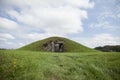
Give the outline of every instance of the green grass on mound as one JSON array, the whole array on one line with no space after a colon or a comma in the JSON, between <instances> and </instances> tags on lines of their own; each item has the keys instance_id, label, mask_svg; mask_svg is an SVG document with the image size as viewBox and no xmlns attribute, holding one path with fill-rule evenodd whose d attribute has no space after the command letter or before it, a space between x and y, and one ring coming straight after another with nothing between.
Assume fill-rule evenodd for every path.
<instances>
[{"instance_id":1,"label":"green grass on mound","mask_svg":"<svg viewBox=\"0 0 120 80\"><path fill-rule=\"evenodd\" d=\"M35 42L32 43L23 47L19 48L21 50L25 50L38 51L44 51L43 46L43 44L49 41L54 40L60 40L64 41L64 45L66 50L66 52L95 52L96 50L91 49L78 43L73 41L66 38L58 37L52 37L45 39Z\"/></svg>"},{"instance_id":2,"label":"green grass on mound","mask_svg":"<svg viewBox=\"0 0 120 80\"><path fill-rule=\"evenodd\" d=\"M0 53L0 80L120 80L120 53L114 53L90 52L89 53L85 52L75 53L75 51L73 55L73 52L65 53L54 53L44 52L26 51L18 51L20 50L13 51L7 50L9 51L1 50Z\"/></svg>"}]
</instances>

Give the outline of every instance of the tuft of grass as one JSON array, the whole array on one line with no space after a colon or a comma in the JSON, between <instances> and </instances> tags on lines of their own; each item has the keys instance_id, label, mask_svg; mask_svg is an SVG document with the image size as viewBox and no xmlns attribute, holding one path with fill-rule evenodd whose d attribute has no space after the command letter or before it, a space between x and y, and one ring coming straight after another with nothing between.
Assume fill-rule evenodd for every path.
<instances>
[{"instance_id":1,"label":"tuft of grass","mask_svg":"<svg viewBox=\"0 0 120 80\"><path fill-rule=\"evenodd\" d=\"M82 52L78 53L74 52L69 52L60 54L60 53L41 52L32 51L14 50L1 50L0 53L0 80L120 80L120 53L115 53L111 52L107 53L97 52Z\"/></svg>"},{"instance_id":2,"label":"tuft of grass","mask_svg":"<svg viewBox=\"0 0 120 80\"><path fill-rule=\"evenodd\" d=\"M43 46L43 44L49 41L56 40L60 40L64 41L64 45L66 52L97 52L97 51L89 48L78 43L73 41L66 38L60 37L52 37L48 38L38 41L32 43L27 45L20 48L18 49L20 50L24 50L37 51L44 51Z\"/></svg>"}]
</instances>

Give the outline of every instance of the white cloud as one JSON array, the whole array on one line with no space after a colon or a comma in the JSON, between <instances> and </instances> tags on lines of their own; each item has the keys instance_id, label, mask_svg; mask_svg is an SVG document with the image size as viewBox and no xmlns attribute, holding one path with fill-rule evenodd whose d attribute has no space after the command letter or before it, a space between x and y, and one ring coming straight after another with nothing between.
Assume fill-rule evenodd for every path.
<instances>
[{"instance_id":1,"label":"white cloud","mask_svg":"<svg viewBox=\"0 0 120 80\"><path fill-rule=\"evenodd\" d=\"M1 42L4 48L6 46L9 47L16 47L38 40L48 37L53 36L65 36L68 34L78 33L83 31L82 20L86 19L88 18L86 9L87 10L89 8L93 8L94 6L94 2L90 2L89 0L1 0L0 3L0 11L2 11L6 17L0 17L0 25L1 31L7 34L8 35L2 34L0 34L1 40L3 40L7 40L6 42L4 41L4 44ZM16 39L16 42L15 42L10 39ZM12 19L16 20L14 21L10 20ZM11 34L8 34L8 30L9 32ZM38 31L43 31L43 33L41 32ZM23 42L25 43L20 43ZM9 46L12 45L14 46ZM12 36L13 35L15 36Z\"/></svg>"},{"instance_id":2,"label":"white cloud","mask_svg":"<svg viewBox=\"0 0 120 80\"><path fill-rule=\"evenodd\" d=\"M93 18L97 19L92 23L91 23L90 27L97 29L102 29L111 30L109 31L114 30L118 30L119 29L120 30L119 24L120 26L119 21L120 6L117 4L119 2L116 0L104 1L106 0L96 0L99 1L95 4L102 5L103 2L103 6L100 6L103 8L98 7L98 11L97 11L94 13L92 14L95 14L95 17ZM95 10L97 10L96 8Z\"/></svg>"},{"instance_id":3,"label":"white cloud","mask_svg":"<svg viewBox=\"0 0 120 80\"><path fill-rule=\"evenodd\" d=\"M18 6L22 7L20 8L31 7L39 7L37 6L41 7L45 7L54 6L54 7L61 6L62 4L62 6L66 5L70 5L74 7L85 8L90 8L94 6L94 2L88 2L91 0L33 0L35 1L31 0L24 0L20 1L12 0L8 1L10 0L1 0L1 3L2 5L5 4L9 6L13 5Z\"/></svg>"},{"instance_id":4,"label":"white cloud","mask_svg":"<svg viewBox=\"0 0 120 80\"><path fill-rule=\"evenodd\" d=\"M104 12L101 12L99 16L98 15L98 19L106 20L104 19L108 18L112 18L115 19L117 18L116 14L118 14L114 12L110 9L106 7L103 8Z\"/></svg>"},{"instance_id":5,"label":"white cloud","mask_svg":"<svg viewBox=\"0 0 120 80\"><path fill-rule=\"evenodd\" d=\"M96 28L94 27L99 28L112 28L110 27L114 28L113 27L109 25L111 24L107 21L102 22L96 23L90 25L91 28Z\"/></svg>"},{"instance_id":6,"label":"white cloud","mask_svg":"<svg viewBox=\"0 0 120 80\"><path fill-rule=\"evenodd\" d=\"M7 33L0 33L0 40L5 40L14 39L16 38L12 35Z\"/></svg>"},{"instance_id":7,"label":"white cloud","mask_svg":"<svg viewBox=\"0 0 120 80\"><path fill-rule=\"evenodd\" d=\"M0 28L13 30L18 29L19 29L19 25L15 22L6 18L4 18L0 17Z\"/></svg>"},{"instance_id":8,"label":"white cloud","mask_svg":"<svg viewBox=\"0 0 120 80\"><path fill-rule=\"evenodd\" d=\"M68 2L74 6L77 6L81 8L81 7L84 8L93 8L94 6L94 2L91 2L90 4L89 0L68 0Z\"/></svg>"},{"instance_id":9,"label":"white cloud","mask_svg":"<svg viewBox=\"0 0 120 80\"><path fill-rule=\"evenodd\" d=\"M87 37L80 38L76 38L72 39L75 40L79 42L79 43L83 43L82 44L92 48L99 46L110 45L120 45L120 37L117 37L107 33L103 33L103 34L94 35L93 37L89 37L85 38Z\"/></svg>"},{"instance_id":10,"label":"white cloud","mask_svg":"<svg viewBox=\"0 0 120 80\"><path fill-rule=\"evenodd\" d=\"M21 47L27 44L20 42L19 41L18 46L17 48Z\"/></svg>"},{"instance_id":11,"label":"white cloud","mask_svg":"<svg viewBox=\"0 0 120 80\"><path fill-rule=\"evenodd\" d=\"M120 14L118 14L117 17L120 18Z\"/></svg>"},{"instance_id":12,"label":"white cloud","mask_svg":"<svg viewBox=\"0 0 120 80\"><path fill-rule=\"evenodd\" d=\"M111 22L105 21L101 21L97 23L91 23L90 26L91 28L98 29L96 28L109 30L111 31L120 30L120 27L110 23Z\"/></svg>"},{"instance_id":13,"label":"white cloud","mask_svg":"<svg viewBox=\"0 0 120 80\"><path fill-rule=\"evenodd\" d=\"M29 0L30 1L26 0L16 2L16 0L13 0L8 3L5 3L6 5L9 4L11 8L6 10L7 14L14 18L15 18L21 23L27 24L28 26L37 28L49 33L53 34L64 35L74 33L82 32L83 30L82 24L82 20L87 18L87 11L85 9L90 8L91 8L95 5L94 4L93 2L89 2L89 0L57 0L58 1L54 0L51 1L47 0ZM16 6L19 10L20 8L20 12L18 12L11 6ZM84 9L80 9L83 8L85 8Z\"/></svg>"},{"instance_id":14,"label":"white cloud","mask_svg":"<svg viewBox=\"0 0 120 80\"><path fill-rule=\"evenodd\" d=\"M55 34L44 33L38 34L40 33L32 33L28 34L24 34L24 36L22 36L22 38L27 39L31 42L43 39L48 37L59 36L63 37L63 36Z\"/></svg>"},{"instance_id":15,"label":"white cloud","mask_svg":"<svg viewBox=\"0 0 120 80\"><path fill-rule=\"evenodd\" d=\"M6 49L18 48L24 46L26 44L19 42L15 42L7 41L3 41L5 42L0 42L0 48L8 48Z\"/></svg>"}]
</instances>

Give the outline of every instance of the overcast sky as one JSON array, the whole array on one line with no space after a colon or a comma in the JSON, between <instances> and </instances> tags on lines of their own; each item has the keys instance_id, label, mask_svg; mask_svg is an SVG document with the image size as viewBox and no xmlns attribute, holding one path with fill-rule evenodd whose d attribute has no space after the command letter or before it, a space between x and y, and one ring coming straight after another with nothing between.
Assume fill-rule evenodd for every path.
<instances>
[{"instance_id":1,"label":"overcast sky","mask_svg":"<svg viewBox=\"0 0 120 80\"><path fill-rule=\"evenodd\" d=\"M25 45L38 40L53 36L60 36L68 38L76 41L86 46L93 48L97 46L110 45L120 45L120 0L0 0L0 48L18 48Z\"/></svg>"}]
</instances>

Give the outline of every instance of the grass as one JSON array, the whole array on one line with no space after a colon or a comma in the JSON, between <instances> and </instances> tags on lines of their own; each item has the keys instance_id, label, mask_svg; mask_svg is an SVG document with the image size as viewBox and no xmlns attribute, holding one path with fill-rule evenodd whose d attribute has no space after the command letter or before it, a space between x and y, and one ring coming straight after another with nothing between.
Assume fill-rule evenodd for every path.
<instances>
[{"instance_id":1,"label":"grass","mask_svg":"<svg viewBox=\"0 0 120 80\"><path fill-rule=\"evenodd\" d=\"M76 52L58 53L42 52L32 51L14 50L1 50L0 53L0 80L120 80L120 53L108 52L110 53L104 52L82 52L76 53Z\"/></svg>"},{"instance_id":2,"label":"grass","mask_svg":"<svg viewBox=\"0 0 120 80\"><path fill-rule=\"evenodd\" d=\"M91 49L85 46L83 46L83 45L69 39L61 37L49 37L51 38L47 38L39 41L34 42L23 47L19 48L19 50L24 50L37 51L44 51L43 46L43 44L50 41L59 40L64 41L64 45L66 52L96 52L96 50Z\"/></svg>"}]
</instances>

